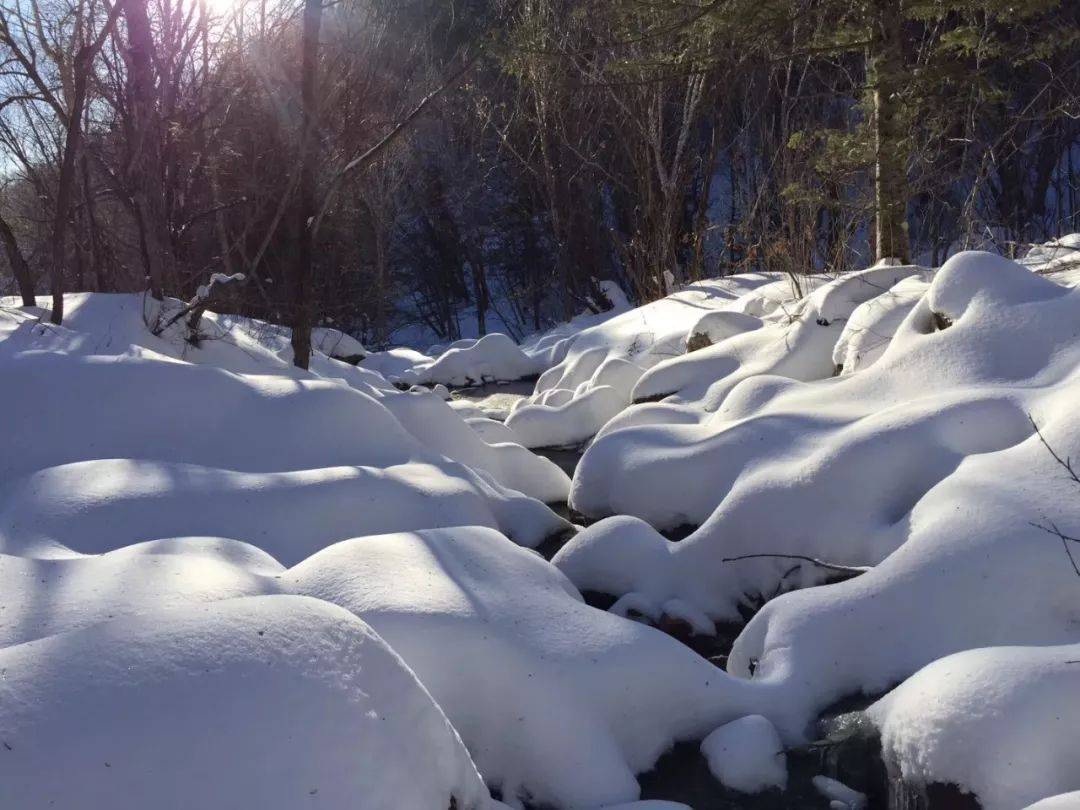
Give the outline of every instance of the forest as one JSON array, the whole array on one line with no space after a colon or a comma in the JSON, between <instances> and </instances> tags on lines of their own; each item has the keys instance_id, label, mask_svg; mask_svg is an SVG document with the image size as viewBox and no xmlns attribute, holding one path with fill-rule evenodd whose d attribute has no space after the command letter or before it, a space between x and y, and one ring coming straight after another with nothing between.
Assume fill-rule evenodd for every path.
<instances>
[{"instance_id":1,"label":"forest","mask_svg":"<svg viewBox=\"0 0 1080 810\"><path fill-rule=\"evenodd\" d=\"M327 5L222 0L142 2L8 0L1 19L3 191L0 219L6 258L2 285L27 300L46 291L148 292L189 298L215 273L245 275L224 306L231 311L297 325L335 325L378 348L420 334L436 343L501 330L516 338L606 303L596 281L611 279L637 304L656 300L678 284L737 272L843 272L888 257L938 264L956 248L991 246L1008 254L1077 229L1078 8L1055 0L933 0L901 3L834 0L715 0L711 2L412 1L344 0Z\"/></svg>"}]
</instances>

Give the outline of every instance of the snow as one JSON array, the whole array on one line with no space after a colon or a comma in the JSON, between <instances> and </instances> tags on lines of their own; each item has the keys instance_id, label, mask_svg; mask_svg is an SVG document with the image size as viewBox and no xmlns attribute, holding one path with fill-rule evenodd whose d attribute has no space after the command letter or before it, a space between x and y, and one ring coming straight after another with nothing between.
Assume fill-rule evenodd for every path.
<instances>
[{"instance_id":1,"label":"snow","mask_svg":"<svg viewBox=\"0 0 1080 810\"><path fill-rule=\"evenodd\" d=\"M819 775L812 778L812 783L822 796L829 800L830 810L864 810L867 806L867 797L863 794L848 787L839 781L823 775Z\"/></svg>"},{"instance_id":2,"label":"snow","mask_svg":"<svg viewBox=\"0 0 1080 810\"><path fill-rule=\"evenodd\" d=\"M0 792L4 806L32 810L49 807L107 807L111 809L252 807L289 810L317 801L320 806L345 807L360 802L370 808L447 807L454 796L458 807L485 808L493 805L463 745L434 702L401 661L364 623L342 609L304 597L277 596L234 599L118 619L0 650L0 726L5 744L0 763Z\"/></svg>"},{"instance_id":3,"label":"snow","mask_svg":"<svg viewBox=\"0 0 1080 810\"><path fill-rule=\"evenodd\" d=\"M541 370L536 361L524 353L510 337L501 333L491 333L470 344L450 348L429 362L421 363L401 375L403 380L414 383L440 383L450 386L468 386L497 381L513 381L536 374Z\"/></svg>"},{"instance_id":4,"label":"snow","mask_svg":"<svg viewBox=\"0 0 1080 810\"><path fill-rule=\"evenodd\" d=\"M741 333L752 331L763 326L763 321L759 318L742 312L723 310L714 310L703 315L690 330L686 338L686 345L687 351L695 350L693 344L713 345ZM705 346L699 345L697 349Z\"/></svg>"},{"instance_id":5,"label":"snow","mask_svg":"<svg viewBox=\"0 0 1080 810\"><path fill-rule=\"evenodd\" d=\"M310 371L294 368L287 328L207 311L195 336L183 321L152 333L184 304L129 295L68 295L65 326L42 323L40 309L0 306L0 420L9 427L0 464L0 805L136 807L333 806L494 808L485 781L511 805L648 810L679 805L641 801L637 778L677 741L698 742L713 774L729 788L747 793L784 787L784 749L814 739L817 716L835 701L865 694L890 773L913 788L943 782L974 793L986 809L1077 806L1080 651L1079 559L1080 484L1066 467L1080 454L1080 283L1072 237L1032 249L1019 263L986 253L958 253L939 269L886 265L833 277L742 276L698 283L645 306L585 316L517 344L498 334L423 353L372 352L328 326L317 332ZM751 613L721 669L649 623L707 636ZM544 504L565 501L596 522L571 537L550 564L528 549L574 528ZM864 808L869 799L822 774L813 781L832 810ZM573 480L526 447L587 446ZM453 394L444 387L522 376L538 381ZM613 596L607 612L585 605L582 590Z\"/></svg>"},{"instance_id":6,"label":"snow","mask_svg":"<svg viewBox=\"0 0 1080 810\"><path fill-rule=\"evenodd\" d=\"M432 394L412 394L371 387L362 379L323 379L279 362L272 352L222 341L205 343L213 350L183 349L184 360L157 351L176 350L175 344L149 334L134 308L137 296L84 296L72 302L72 327L47 327L18 314L5 321L11 330L0 344L0 362L6 382L21 393L0 403L0 416L21 427L0 459L0 551L41 554L58 542L89 554L144 540L185 535L222 535L255 543L288 564L331 542L368 533L461 524L492 525L530 546L565 528L567 524L536 500L564 500L569 482L557 466L512 444L488 445L443 402ZM218 359L228 368L252 367L261 373L227 371L213 365ZM369 374L346 364L336 363L345 373ZM124 342L137 335L146 346Z\"/></svg>"},{"instance_id":7,"label":"snow","mask_svg":"<svg viewBox=\"0 0 1080 810\"><path fill-rule=\"evenodd\" d=\"M404 379L413 368L418 365L432 362L433 358L418 351L411 349L400 347L381 352L373 352L367 355L359 364L362 368L377 372L392 382Z\"/></svg>"},{"instance_id":8,"label":"snow","mask_svg":"<svg viewBox=\"0 0 1080 810\"><path fill-rule=\"evenodd\" d=\"M515 409L506 421L506 425L520 443L529 448L571 446L579 444L587 440L627 404L626 398L614 386L602 385L585 391L558 405L530 404Z\"/></svg>"},{"instance_id":9,"label":"snow","mask_svg":"<svg viewBox=\"0 0 1080 810\"><path fill-rule=\"evenodd\" d=\"M1080 366L1080 293L991 254L959 254L942 267L874 364L837 378L803 382L768 374L749 378L734 387L716 412L690 424L641 426L600 433L575 473L570 503L585 513L625 515L592 525L570 541L553 561L580 588L625 595L659 613L675 598L715 620L740 621L740 604L769 600L744 629L727 660L730 673L778 690L767 714L787 741L804 740L815 713L846 695L883 692L937 658L973 647L1009 644L1041 645L1077 642L1076 576L1058 538L1032 524L1051 520L1075 535L1080 516L1076 490L1035 433L1029 413L1062 458L1080 454L1080 433L1072 416ZM801 559L731 559L760 553L801 555L870 572L848 581L814 589L836 573ZM678 544L669 542L653 528L698 523L700 528ZM687 356L686 361L735 341L737 337ZM844 295L839 311L851 310L852 296ZM935 313L952 324L940 329Z\"/></svg>"},{"instance_id":10,"label":"snow","mask_svg":"<svg viewBox=\"0 0 1080 810\"><path fill-rule=\"evenodd\" d=\"M849 374L873 364L884 352L902 322L927 291L929 284L928 273L906 277L883 293L857 306L848 319L842 333L833 350L832 358L835 365L843 374Z\"/></svg>"},{"instance_id":11,"label":"snow","mask_svg":"<svg viewBox=\"0 0 1080 810\"><path fill-rule=\"evenodd\" d=\"M778 733L769 720L762 715L749 715L724 725L709 734L701 744L701 750L713 775L728 788L746 793L756 793L771 788L785 789L787 782L786 756Z\"/></svg>"},{"instance_id":12,"label":"snow","mask_svg":"<svg viewBox=\"0 0 1080 810\"><path fill-rule=\"evenodd\" d=\"M43 560L0 554L0 648L90 626L111 619L145 611L278 592L274 577L284 570L274 559L250 545L220 538L181 538L131 545L102 555Z\"/></svg>"},{"instance_id":13,"label":"snow","mask_svg":"<svg viewBox=\"0 0 1080 810\"><path fill-rule=\"evenodd\" d=\"M576 333L565 327L522 345L524 350L538 358L547 369L540 375L532 397L516 405L507 422L527 447L550 447L581 444L593 436L632 401L634 386L647 368L667 357L685 352L686 322L689 317L700 317L702 310L716 310L733 304L744 293L765 284L771 279L757 273L697 283L655 302L606 317Z\"/></svg>"},{"instance_id":14,"label":"snow","mask_svg":"<svg viewBox=\"0 0 1080 810\"><path fill-rule=\"evenodd\" d=\"M1080 791L1074 791L1072 792L1046 798L1028 806L1025 810L1075 810L1080 807Z\"/></svg>"},{"instance_id":15,"label":"snow","mask_svg":"<svg viewBox=\"0 0 1080 810\"><path fill-rule=\"evenodd\" d=\"M675 740L699 738L718 724L752 712L762 696L748 684L729 677L677 641L652 628L586 606L568 580L539 557L511 543L489 528L455 528L356 539L336 544L297 565L282 578L282 587L344 606L371 625L399 653L432 694L462 736L481 772L509 799L518 797L559 807L592 807L639 798L634 774L648 769Z\"/></svg>"},{"instance_id":16,"label":"snow","mask_svg":"<svg viewBox=\"0 0 1080 810\"><path fill-rule=\"evenodd\" d=\"M362 344L355 338L337 329L325 327L312 328L312 345L314 349L332 358L345 360L354 364L364 358L368 353Z\"/></svg>"},{"instance_id":17,"label":"snow","mask_svg":"<svg viewBox=\"0 0 1080 810\"><path fill-rule=\"evenodd\" d=\"M985 810L1008 810L1025 806L1045 796L1080 789L1080 750L1077 745L1080 724L1080 645L1040 647L1003 647L969 650L932 662L867 711L870 718L880 727L887 766L910 784L924 786L933 782L951 783L975 795Z\"/></svg>"}]
</instances>

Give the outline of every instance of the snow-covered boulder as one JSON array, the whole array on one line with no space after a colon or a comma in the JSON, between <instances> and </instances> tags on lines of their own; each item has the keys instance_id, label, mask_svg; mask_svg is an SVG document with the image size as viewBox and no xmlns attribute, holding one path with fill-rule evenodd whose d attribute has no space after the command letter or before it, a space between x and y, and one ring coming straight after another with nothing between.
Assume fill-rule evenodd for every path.
<instances>
[{"instance_id":1,"label":"snow-covered boulder","mask_svg":"<svg viewBox=\"0 0 1080 810\"><path fill-rule=\"evenodd\" d=\"M724 725L709 734L701 744L701 750L707 761L711 772L726 787L745 793L756 793L772 788L784 789L787 784L786 758L779 734L768 719L760 715L749 715Z\"/></svg>"},{"instance_id":2,"label":"snow-covered boulder","mask_svg":"<svg viewBox=\"0 0 1080 810\"><path fill-rule=\"evenodd\" d=\"M849 317L833 350L832 358L836 368L846 375L872 365L884 352L902 322L925 294L929 286L928 273L906 277L881 294L859 305Z\"/></svg>"},{"instance_id":3,"label":"snow-covered boulder","mask_svg":"<svg viewBox=\"0 0 1080 810\"><path fill-rule=\"evenodd\" d=\"M312 328L311 340L312 348L334 359L343 361L355 366L369 354L362 344L355 338L335 328L323 327Z\"/></svg>"},{"instance_id":4,"label":"snow-covered boulder","mask_svg":"<svg viewBox=\"0 0 1080 810\"><path fill-rule=\"evenodd\" d=\"M569 446L581 444L592 436L627 404L625 397L614 387L606 385L588 389L579 394L574 394L561 405L531 404L516 408L507 419L506 425L513 433L517 441L529 448Z\"/></svg>"},{"instance_id":5,"label":"snow-covered boulder","mask_svg":"<svg viewBox=\"0 0 1080 810\"><path fill-rule=\"evenodd\" d=\"M412 378L416 376L414 369L421 365L432 362L433 358L416 350L400 347L378 352L373 352L367 355L360 363L361 367L378 373L390 381L407 380L411 384L420 381Z\"/></svg>"},{"instance_id":6,"label":"snow-covered boulder","mask_svg":"<svg viewBox=\"0 0 1080 810\"><path fill-rule=\"evenodd\" d=\"M460 528L354 539L328 548L292 568L281 580L285 588L342 605L372 625L417 674L461 734L482 773L508 800L518 797L564 807L594 807L639 797L634 774L648 769L676 739L698 739L721 723L760 710L764 694L724 673L680 643L654 629L587 606L569 581L543 560L488 529Z\"/></svg>"},{"instance_id":7,"label":"snow-covered boulder","mask_svg":"<svg viewBox=\"0 0 1080 810\"><path fill-rule=\"evenodd\" d=\"M763 323L760 318L737 311L715 310L704 314L688 332L685 342L687 353L718 343L735 335L761 328Z\"/></svg>"},{"instance_id":8,"label":"snow-covered boulder","mask_svg":"<svg viewBox=\"0 0 1080 810\"><path fill-rule=\"evenodd\" d=\"M406 665L361 621L343 609L304 597L275 596L236 599L124 618L0 650L0 727L4 741L0 766L0 799L5 807L34 810L58 807L90 807L120 810L259 807L268 810L291 810L311 804L339 808L488 808L494 805L457 734Z\"/></svg>"},{"instance_id":9,"label":"snow-covered boulder","mask_svg":"<svg viewBox=\"0 0 1080 810\"><path fill-rule=\"evenodd\" d=\"M918 789L933 783L953 784L976 796L984 810L1014 810L1051 795L1080 789L1080 645L1040 647L1005 647L971 650L937 660L924 668L868 710L869 717L881 730L884 758L892 776ZM1058 798L1061 807L1075 806L1075 801Z\"/></svg>"},{"instance_id":10,"label":"snow-covered boulder","mask_svg":"<svg viewBox=\"0 0 1080 810\"><path fill-rule=\"evenodd\" d=\"M502 333L491 333L468 345L448 349L430 362L414 367L417 377L416 382L427 383L442 383L449 386L468 386L497 381L514 381L537 374L541 369L536 361L523 352L519 346L508 336Z\"/></svg>"},{"instance_id":11,"label":"snow-covered boulder","mask_svg":"<svg viewBox=\"0 0 1080 810\"><path fill-rule=\"evenodd\" d=\"M625 512L658 526L701 522L700 529L675 545L644 524L600 522L575 537L553 560L576 584L660 606L677 598L716 620L739 620L739 603L871 569L845 582L785 594L766 603L737 639L728 661L729 672L778 689L778 700L766 713L787 740L802 739L817 711L848 694L886 690L937 658L977 646L1080 642L1075 572L1050 523L1076 537L1080 516L1076 488L1046 446L1064 459L1080 455L1080 433L1072 416L1080 375L1080 293L989 254L960 254L945 264L874 365L841 377L806 383L765 376L745 380L729 394L721 412L702 424L639 427L602 435L587 452L575 476L571 504L590 513Z\"/></svg>"},{"instance_id":12,"label":"snow-covered boulder","mask_svg":"<svg viewBox=\"0 0 1080 810\"><path fill-rule=\"evenodd\" d=\"M96 556L81 556L44 560L0 554L0 648L98 624L113 618L172 607L200 604L232 598L276 593L279 589L274 578L284 570L273 558L250 545L227 539L185 537L139 543Z\"/></svg>"}]
</instances>

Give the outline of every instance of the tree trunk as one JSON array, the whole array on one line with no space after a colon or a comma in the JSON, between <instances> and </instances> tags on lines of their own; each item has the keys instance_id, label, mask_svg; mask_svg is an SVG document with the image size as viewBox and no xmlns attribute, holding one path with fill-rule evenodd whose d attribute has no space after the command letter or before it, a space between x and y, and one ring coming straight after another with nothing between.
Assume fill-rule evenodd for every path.
<instances>
[{"instance_id":1,"label":"tree trunk","mask_svg":"<svg viewBox=\"0 0 1080 810\"><path fill-rule=\"evenodd\" d=\"M295 365L306 370L310 363L312 319L310 293L313 257L313 238L312 221L315 215L314 188L315 158L313 144L317 119L317 65L323 0L305 0L303 14L301 92L302 116L297 197L298 248L293 280L293 295L292 343Z\"/></svg>"},{"instance_id":2,"label":"tree trunk","mask_svg":"<svg viewBox=\"0 0 1080 810\"><path fill-rule=\"evenodd\" d=\"M85 102L90 58L84 49L75 57L75 70L72 106L68 114L68 122L58 184L51 239L50 268L49 272L52 302L51 322L57 325L62 323L64 311L64 268L66 248L66 235L75 177L75 162L82 138L82 115Z\"/></svg>"},{"instance_id":3,"label":"tree trunk","mask_svg":"<svg viewBox=\"0 0 1080 810\"><path fill-rule=\"evenodd\" d=\"M473 263L474 282L477 312L477 319L478 335L483 336L487 334L487 327L486 318L489 305L489 295L484 267L478 263Z\"/></svg>"},{"instance_id":4,"label":"tree trunk","mask_svg":"<svg viewBox=\"0 0 1080 810\"><path fill-rule=\"evenodd\" d=\"M164 284L172 280L172 254L162 188L160 156L160 128L156 109L153 67L153 40L145 0L124 0L124 14L127 26L128 46L126 57L129 72L128 91L133 129L133 195L145 242L144 258L151 295L160 301L164 295Z\"/></svg>"},{"instance_id":5,"label":"tree trunk","mask_svg":"<svg viewBox=\"0 0 1080 810\"><path fill-rule=\"evenodd\" d=\"M0 239L3 243L5 253L14 276L23 302L23 306L30 307L36 306L36 300L34 282L30 269L19 247L14 233L5 219L0 215Z\"/></svg>"},{"instance_id":6,"label":"tree trunk","mask_svg":"<svg viewBox=\"0 0 1080 810\"><path fill-rule=\"evenodd\" d=\"M872 0L872 24L867 69L873 91L873 122L875 157L876 260L897 259L904 263L911 262L907 219L908 187L899 109L898 91L904 79L902 44L903 27L901 3L897 0Z\"/></svg>"}]
</instances>

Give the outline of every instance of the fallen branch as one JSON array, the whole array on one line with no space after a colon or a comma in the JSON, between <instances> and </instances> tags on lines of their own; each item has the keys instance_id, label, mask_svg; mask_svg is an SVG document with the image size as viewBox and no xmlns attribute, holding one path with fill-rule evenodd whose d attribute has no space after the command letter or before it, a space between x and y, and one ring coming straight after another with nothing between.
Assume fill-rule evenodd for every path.
<instances>
[{"instance_id":1,"label":"fallen branch","mask_svg":"<svg viewBox=\"0 0 1080 810\"><path fill-rule=\"evenodd\" d=\"M1048 525L1031 522L1028 524L1034 527L1057 537L1062 541L1062 545L1075 573L1080 577L1080 567L1072 554L1068 544L1071 542L1080 544L1080 539L1064 534L1052 521L1048 521Z\"/></svg>"},{"instance_id":2,"label":"fallen branch","mask_svg":"<svg viewBox=\"0 0 1080 810\"><path fill-rule=\"evenodd\" d=\"M725 563L750 559L766 558L791 559L807 562L826 569L857 576L869 571L871 567L857 566L847 566L831 563L803 555L772 553L758 553L726 558L720 560Z\"/></svg>"}]
</instances>

